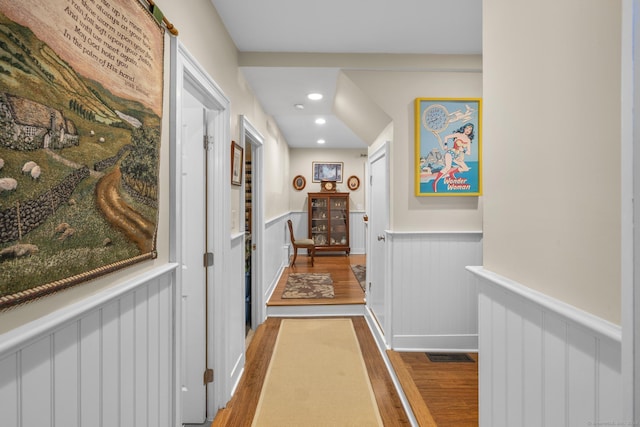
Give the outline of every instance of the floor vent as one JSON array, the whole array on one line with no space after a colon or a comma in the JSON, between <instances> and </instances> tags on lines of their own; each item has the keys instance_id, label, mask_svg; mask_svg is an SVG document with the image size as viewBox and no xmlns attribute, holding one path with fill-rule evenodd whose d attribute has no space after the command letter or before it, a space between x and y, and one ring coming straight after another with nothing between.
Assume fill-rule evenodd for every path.
<instances>
[{"instance_id":1,"label":"floor vent","mask_svg":"<svg viewBox=\"0 0 640 427\"><path fill-rule=\"evenodd\" d=\"M471 362L471 363L476 362L469 355L462 353L425 353L431 362L462 362L460 363Z\"/></svg>"}]
</instances>

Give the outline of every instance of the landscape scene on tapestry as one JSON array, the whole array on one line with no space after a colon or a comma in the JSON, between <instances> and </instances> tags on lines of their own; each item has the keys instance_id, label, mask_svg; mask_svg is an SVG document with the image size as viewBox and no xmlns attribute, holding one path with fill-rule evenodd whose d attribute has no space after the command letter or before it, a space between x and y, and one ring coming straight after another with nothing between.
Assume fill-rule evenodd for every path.
<instances>
[{"instance_id":1,"label":"landscape scene on tapestry","mask_svg":"<svg viewBox=\"0 0 640 427\"><path fill-rule=\"evenodd\" d=\"M158 211L158 165L161 119L152 109L133 99L117 96L97 81L99 72L94 76L81 75L48 44L36 36L32 30L13 21L0 11L0 301L30 289L83 281L112 270L111 266L155 256L155 242Z\"/></svg>"}]
</instances>

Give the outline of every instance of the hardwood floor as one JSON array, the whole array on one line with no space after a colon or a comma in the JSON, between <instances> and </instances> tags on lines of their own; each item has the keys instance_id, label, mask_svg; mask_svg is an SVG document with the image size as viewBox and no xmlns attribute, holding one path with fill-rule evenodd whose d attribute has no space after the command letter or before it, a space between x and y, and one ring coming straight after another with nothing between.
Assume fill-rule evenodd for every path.
<instances>
[{"instance_id":1,"label":"hardwood floor","mask_svg":"<svg viewBox=\"0 0 640 427\"><path fill-rule=\"evenodd\" d=\"M440 427L452 426L461 427L478 426L478 353L468 353L475 363L455 362L431 362L424 352L398 352L388 351L388 355L421 426L432 426L436 425ZM422 411L426 406L428 413L418 417L418 411ZM399 374L402 369L406 369L406 376Z\"/></svg>"},{"instance_id":2,"label":"hardwood floor","mask_svg":"<svg viewBox=\"0 0 640 427\"><path fill-rule=\"evenodd\" d=\"M308 256L299 253L294 266L286 268L275 289L272 296L266 306L291 306L318 305L365 304L365 294L351 270L350 265L354 264L365 264L365 255L358 255L330 254L316 253L313 268ZM308 272L326 272L331 273L334 286L335 297L331 299L285 299L281 298L289 273L306 273Z\"/></svg>"},{"instance_id":3,"label":"hardwood floor","mask_svg":"<svg viewBox=\"0 0 640 427\"><path fill-rule=\"evenodd\" d=\"M257 330L248 351L245 372L233 397L225 409L217 415L212 426L234 426L242 427L251 425L276 340L282 318L268 318ZM379 410L385 426L406 426L410 425L392 381L364 318L360 317L351 317L353 322Z\"/></svg>"},{"instance_id":4,"label":"hardwood floor","mask_svg":"<svg viewBox=\"0 0 640 427\"><path fill-rule=\"evenodd\" d=\"M423 351L412 353L387 351L387 355L409 401L420 426L478 426L478 378L477 363L431 363ZM285 270L270 300L267 305L278 306L332 304L365 304L365 295L350 268L351 264L365 264L365 255L316 254L313 268L306 255L299 254L294 266ZM212 426L250 426L254 415L281 321L279 317L270 317L256 330L251 339L247 351L245 372L235 393L227 407L219 412ZM350 317L354 324L372 385L385 426L401 426L409 423L386 367L364 318L360 316ZM288 274L293 272L330 272L334 281L335 299L281 299ZM478 354L469 354L477 361Z\"/></svg>"}]
</instances>

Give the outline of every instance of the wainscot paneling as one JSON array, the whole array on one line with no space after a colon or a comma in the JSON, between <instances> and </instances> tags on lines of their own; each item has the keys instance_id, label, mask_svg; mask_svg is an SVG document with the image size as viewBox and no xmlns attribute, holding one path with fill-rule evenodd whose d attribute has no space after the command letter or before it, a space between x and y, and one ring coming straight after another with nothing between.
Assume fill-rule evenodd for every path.
<instances>
[{"instance_id":1,"label":"wainscot paneling","mask_svg":"<svg viewBox=\"0 0 640 427\"><path fill-rule=\"evenodd\" d=\"M265 225L265 243L263 250L265 255L264 260L265 265L263 289L260 289L262 297L260 323L266 319L266 303L274 290L281 275L284 269L288 264L288 240L289 242L287 221L289 218L289 213L270 220Z\"/></svg>"},{"instance_id":2,"label":"wainscot paneling","mask_svg":"<svg viewBox=\"0 0 640 427\"><path fill-rule=\"evenodd\" d=\"M479 405L480 425L489 427L514 426L551 426L626 425L622 417L621 344L621 330L618 326L479 267L469 267L479 292Z\"/></svg>"},{"instance_id":3,"label":"wainscot paneling","mask_svg":"<svg viewBox=\"0 0 640 427\"><path fill-rule=\"evenodd\" d=\"M176 383L174 366L176 347L174 324L175 298L174 264L167 264L135 279L86 299L65 309L13 330L0 336L0 424L4 426L36 427L125 426L174 426L177 419L175 403Z\"/></svg>"},{"instance_id":4,"label":"wainscot paneling","mask_svg":"<svg viewBox=\"0 0 640 427\"><path fill-rule=\"evenodd\" d=\"M231 242L230 265L231 280L229 280L225 295L225 320L224 325L227 344L225 346L225 363L228 374L228 383L225 389L229 394L225 396L229 400L238 383L244 368L245 356L245 276L246 267L245 263L246 233L241 233L232 238Z\"/></svg>"},{"instance_id":5,"label":"wainscot paneling","mask_svg":"<svg viewBox=\"0 0 640 427\"><path fill-rule=\"evenodd\" d=\"M465 269L469 265L476 265L482 262L482 234L478 232L437 233L429 232L389 232L387 234L387 253L390 258L389 281L386 285L391 299L391 331L385 331L385 338L390 347L398 351L475 351L477 347L477 292L474 282Z\"/></svg>"}]
</instances>

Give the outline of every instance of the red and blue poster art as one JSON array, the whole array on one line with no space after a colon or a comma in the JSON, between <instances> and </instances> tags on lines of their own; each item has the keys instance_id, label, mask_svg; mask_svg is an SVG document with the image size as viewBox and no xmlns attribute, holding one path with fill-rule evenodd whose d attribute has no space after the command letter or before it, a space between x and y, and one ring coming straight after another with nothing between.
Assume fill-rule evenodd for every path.
<instances>
[{"instance_id":1,"label":"red and blue poster art","mask_svg":"<svg viewBox=\"0 0 640 427\"><path fill-rule=\"evenodd\" d=\"M481 173L482 169L481 154L481 99L467 99L417 98L415 104L415 196L480 196L482 191Z\"/></svg>"}]
</instances>

